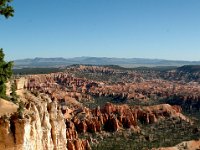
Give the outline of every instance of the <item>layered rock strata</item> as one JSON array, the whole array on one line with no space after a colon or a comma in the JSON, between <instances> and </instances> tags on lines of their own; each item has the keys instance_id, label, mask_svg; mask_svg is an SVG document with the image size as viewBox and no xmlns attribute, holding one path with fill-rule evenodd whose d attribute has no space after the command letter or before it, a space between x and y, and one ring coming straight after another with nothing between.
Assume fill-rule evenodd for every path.
<instances>
[{"instance_id":1,"label":"layered rock strata","mask_svg":"<svg viewBox=\"0 0 200 150\"><path fill-rule=\"evenodd\" d=\"M0 118L0 150L40 150L66 150L67 143L66 134L66 127L64 119L60 109L59 108L56 101L50 102L41 99L36 98L31 100L32 102L27 102L25 111L23 116L19 117L17 113L10 116ZM37 103L33 102L37 101Z\"/></svg>"}]
</instances>

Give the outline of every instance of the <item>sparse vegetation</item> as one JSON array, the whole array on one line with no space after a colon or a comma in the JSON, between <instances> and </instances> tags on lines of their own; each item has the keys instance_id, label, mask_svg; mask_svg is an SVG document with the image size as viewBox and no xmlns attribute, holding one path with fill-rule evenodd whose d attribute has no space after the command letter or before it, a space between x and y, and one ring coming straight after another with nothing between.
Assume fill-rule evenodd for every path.
<instances>
[{"instance_id":1,"label":"sparse vegetation","mask_svg":"<svg viewBox=\"0 0 200 150\"><path fill-rule=\"evenodd\" d=\"M11 94L11 99L10 99L13 103L17 104L18 103L18 99L19 97L16 92L16 84L14 83L12 83L11 88L11 92L10 96Z\"/></svg>"},{"instance_id":2,"label":"sparse vegetation","mask_svg":"<svg viewBox=\"0 0 200 150\"><path fill-rule=\"evenodd\" d=\"M25 102L21 101L19 103L18 111L17 109L18 116L21 120L23 117L24 107L25 109L24 103Z\"/></svg>"},{"instance_id":3,"label":"sparse vegetation","mask_svg":"<svg viewBox=\"0 0 200 150\"><path fill-rule=\"evenodd\" d=\"M124 149L129 150L144 150L153 148L164 147L173 146L183 141L198 139L200 138L199 126L198 126L196 121L195 124L196 125L192 125L188 122L177 119L169 118L169 119L161 121L157 123L147 125L147 124L141 126L141 130L142 129L140 133L133 133L135 132L129 130L125 130L120 132L113 133L110 137L106 137L102 140L99 139L100 143L97 145L93 145L92 149L97 150L103 150L107 149L120 150Z\"/></svg>"},{"instance_id":4,"label":"sparse vegetation","mask_svg":"<svg viewBox=\"0 0 200 150\"><path fill-rule=\"evenodd\" d=\"M14 76L15 74L16 76L18 75L22 75L37 74L45 74L58 72L62 72L64 70L60 68L22 68L20 69L13 69Z\"/></svg>"}]
</instances>

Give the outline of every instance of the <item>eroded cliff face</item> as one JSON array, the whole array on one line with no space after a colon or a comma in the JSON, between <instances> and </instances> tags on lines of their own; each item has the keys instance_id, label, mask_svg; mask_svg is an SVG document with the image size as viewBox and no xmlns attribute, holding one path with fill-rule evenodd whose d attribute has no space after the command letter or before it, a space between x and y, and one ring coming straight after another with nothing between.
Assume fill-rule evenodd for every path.
<instances>
[{"instance_id":1,"label":"eroded cliff face","mask_svg":"<svg viewBox=\"0 0 200 150\"><path fill-rule=\"evenodd\" d=\"M66 118L67 130L67 135L68 139L72 139L77 138L77 132L80 133L84 133L88 132L91 133L95 133L99 132L100 134L104 129L104 131L113 132L118 131L121 129L127 129L131 128L132 130L136 132L140 132L140 129L139 122L145 124L151 124L164 120L168 118L178 118L185 121L189 122L189 119L182 114L181 112L181 108L178 106L171 106L167 104L156 105L152 106L140 107L131 107L127 105L115 105L111 103L107 103L104 107L100 108L101 107L97 107L96 109L91 110L87 108L80 110L79 111L74 117L70 118Z\"/></svg>"},{"instance_id":2,"label":"eroded cliff face","mask_svg":"<svg viewBox=\"0 0 200 150\"><path fill-rule=\"evenodd\" d=\"M57 150L66 150L67 143L66 134L66 127L64 119L60 109L56 101L51 101L47 96L35 97L29 93L26 96L27 101L25 105L26 109L21 119L16 113L6 117L5 116L0 118L0 150Z\"/></svg>"}]
</instances>

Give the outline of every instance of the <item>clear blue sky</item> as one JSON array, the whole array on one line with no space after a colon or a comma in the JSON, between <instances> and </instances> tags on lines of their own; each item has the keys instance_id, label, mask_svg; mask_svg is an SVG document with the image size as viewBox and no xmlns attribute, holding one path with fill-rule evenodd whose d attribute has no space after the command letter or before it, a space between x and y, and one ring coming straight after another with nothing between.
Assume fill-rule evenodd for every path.
<instances>
[{"instance_id":1,"label":"clear blue sky","mask_svg":"<svg viewBox=\"0 0 200 150\"><path fill-rule=\"evenodd\" d=\"M66 58L84 56L111 57L122 57L157 58L187 60L200 60L200 0L14 0L13 5L15 9L15 17L7 20L0 16L0 47L4 48L7 60L11 60L23 58L46 57L64 57Z\"/></svg>"}]
</instances>

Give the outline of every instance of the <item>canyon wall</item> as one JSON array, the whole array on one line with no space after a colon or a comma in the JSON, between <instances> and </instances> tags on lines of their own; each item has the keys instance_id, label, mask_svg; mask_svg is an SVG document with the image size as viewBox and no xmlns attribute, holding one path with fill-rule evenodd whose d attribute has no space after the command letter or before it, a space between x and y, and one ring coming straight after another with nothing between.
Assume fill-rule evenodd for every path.
<instances>
[{"instance_id":1,"label":"canyon wall","mask_svg":"<svg viewBox=\"0 0 200 150\"><path fill-rule=\"evenodd\" d=\"M38 149L43 150L66 150L67 141L66 136L66 127L64 119L60 109L58 106L56 101L52 101L46 97L42 97L38 98L30 95L27 95L26 99L30 101L25 102L25 109L22 116L17 113L13 114L9 116L2 116L0 119L0 150L34 150Z\"/></svg>"}]
</instances>

